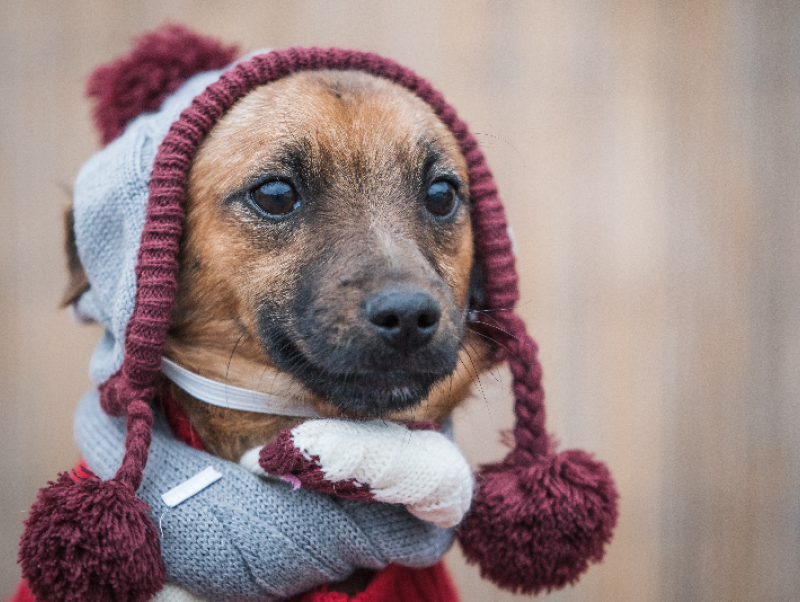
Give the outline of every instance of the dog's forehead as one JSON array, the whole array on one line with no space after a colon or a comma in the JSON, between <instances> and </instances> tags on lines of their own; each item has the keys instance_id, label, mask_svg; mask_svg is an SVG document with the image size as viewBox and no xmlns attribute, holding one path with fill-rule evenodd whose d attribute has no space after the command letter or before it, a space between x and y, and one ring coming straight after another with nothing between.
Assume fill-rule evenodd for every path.
<instances>
[{"instance_id":1,"label":"dog's forehead","mask_svg":"<svg viewBox=\"0 0 800 602\"><path fill-rule=\"evenodd\" d=\"M422 163L429 155L459 174L463 182L467 181L467 166L455 137L439 119L429 105L403 86L363 72L325 70L300 72L255 89L239 101L220 119L199 149L195 164L210 160L218 163L223 156L226 164L235 166L218 185L229 190L254 177L277 160L304 151L308 161L325 157L347 162L357 156L360 161L380 167L387 158L401 154Z\"/></svg>"}]
</instances>

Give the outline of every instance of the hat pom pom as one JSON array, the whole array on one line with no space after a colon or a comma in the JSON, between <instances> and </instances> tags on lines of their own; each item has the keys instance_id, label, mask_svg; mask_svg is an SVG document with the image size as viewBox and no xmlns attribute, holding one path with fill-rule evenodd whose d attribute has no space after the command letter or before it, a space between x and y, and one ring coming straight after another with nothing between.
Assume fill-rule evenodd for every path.
<instances>
[{"instance_id":1,"label":"hat pom pom","mask_svg":"<svg viewBox=\"0 0 800 602\"><path fill-rule=\"evenodd\" d=\"M95 477L75 480L68 473L62 473L57 481L40 490L37 500L31 509L21 541L19 557L23 575L38 602L96 602L114 600L129 602L144 602L161 590L165 582L166 570L161 556L159 540L154 526L148 515L148 506L133 494L129 485L115 479L103 481Z\"/></svg>"},{"instance_id":2,"label":"hat pom pom","mask_svg":"<svg viewBox=\"0 0 800 602\"><path fill-rule=\"evenodd\" d=\"M551 454L532 464L518 465L513 453L502 462L484 467L478 477L478 491L469 513L460 526L459 536L462 548L468 560L480 566L482 576L511 591L525 593L537 593L573 583L590 563L600 561L617 519L617 495L609 470L582 450L571 450L556 454Z\"/></svg>"},{"instance_id":3,"label":"hat pom pom","mask_svg":"<svg viewBox=\"0 0 800 602\"><path fill-rule=\"evenodd\" d=\"M96 126L101 134L103 144L108 144L122 133L129 122L141 114L157 110L163 101L183 83L197 73L221 68L231 63L239 52L237 46L225 46L215 39L201 36L180 25L170 24L140 37L134 49L126 56L99 67L91 74L87 88L87 95L98 100L93 113Z\"/></svg>"}]
</instances>

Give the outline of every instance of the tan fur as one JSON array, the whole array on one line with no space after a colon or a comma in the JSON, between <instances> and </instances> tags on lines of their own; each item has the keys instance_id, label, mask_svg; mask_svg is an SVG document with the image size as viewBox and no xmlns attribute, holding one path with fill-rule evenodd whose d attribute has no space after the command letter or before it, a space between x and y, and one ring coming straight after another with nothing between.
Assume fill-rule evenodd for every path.
<instances>
[{"instance_id":1,"label":"tan fur","mask_svg":"<svg viewBox=\"0 0 800 602\"><path fill-rule=\"evenodd\" d=\"M179 293L165 355L199 374L225 383L301 399L325 416L341 416L343 412L310 391L290 375L277 369L259 342L256 319L257 300L264 290L277 297L296 286L302 275L295 267L303 256L317 251L320 240L311 234L277 244L263 237L249 215L238 215L239 223L219 211L220 202L273 162L273 152L302 135L314 142L316 155L344 158L335 177L337 192L344 196L370 173L392 178L392 171L383 163L395 158L386 151L386 139L410 148L419 138L433 138L466 183L466 164L452 135L425 103L398 85L360 73L303 72L254 90L221 118L200 148L190 170L185 230L180 259ZM210 408L181 392L176 397L213 453L235 461L248 449L267 442L293 421L220 408ZM330 232L350 228L357 238L381 249L386 258L386 271L399 269L417 253L412 235L403 235L403 210L382 199L368 199L356 216L344 205L341 215L331 215ZM467 330L457 369L450 377L439 383L418 407L387 416L392 419L441 420L468 394L471 385L485 365L487 348L482 339ZM458 222L458 234L429 247L461 311L466 307L473 253L470 220L465 211ZM419 265L412 277L421 280L433 278L430 265ZM333 265L329 278L342 278ZM342 319L356 319L345 312Z\"/></svg>"}]
</instances>

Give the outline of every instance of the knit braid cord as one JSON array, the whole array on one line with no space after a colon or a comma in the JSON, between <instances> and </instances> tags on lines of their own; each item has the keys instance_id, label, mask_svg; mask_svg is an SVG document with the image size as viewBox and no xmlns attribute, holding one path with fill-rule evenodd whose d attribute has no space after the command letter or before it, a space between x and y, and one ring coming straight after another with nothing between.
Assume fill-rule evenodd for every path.
<instances>
[{"instance_id":1,"label":"knit braid cord","mask_svg":"<svg viewBox=\"0 0 800 602\"><path fill-rule=\"evenodd\" d=\"M512 391L516 400L515 409L516 419L514 433L515 442L514 459L517 464L531 464L542 458L548 453L549 439L545 427L544 392L541 383L541 366L536 357L537 345L523 329L518 335L519 339L508 359L508 364L513 377ZM511 316L516 321L520 320L515 316Z\"/></svg>"},{"instance_id":2,"label":"knit braid cord","mask_svg":"<svg viewBox=\"0 0 800 602\"><path fill-rule=\"evenodd\" d=\"M141 484L144 468L147 462L148 452L152 438L153 413L148 403L137 399L129 404L127 415L127 431L125 445L126 450L120 467L115 475L115 479L130 486L135 493Z\"/></svg>"}]
</instances>

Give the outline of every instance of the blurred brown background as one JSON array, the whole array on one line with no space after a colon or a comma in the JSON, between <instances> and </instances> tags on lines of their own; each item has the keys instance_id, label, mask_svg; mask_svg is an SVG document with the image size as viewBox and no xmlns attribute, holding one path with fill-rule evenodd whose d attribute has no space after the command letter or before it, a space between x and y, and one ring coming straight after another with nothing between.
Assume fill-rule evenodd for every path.
<instances>
[{"instance_id":1,"label":"blurred brown background","mask_svg":"<svg viewBox=\"0 0 800 602\"><path fill-rule=\"evenodd\" d=\"M227 1L2 2L0 10L0 481L0 598L10 594L20 576L15 561L21 524L38 488L77 461L70 416L87 386L87 360L100 332L73 324L56 306L66 280L61 251L61 213L78 167L99 147L82 90L91 68L128 50L131 36L173 19L251 50L265 46L334 45L371 50L392 57L432 80L477 133L494 171L517 237L522 291L521 312L540 344L548 398L549 425L564 445L588 448L610 464L621 491L621 521L604 563L592 568L576 587L541 598L562 601L787 601L800 599L800 67L800 3L795 1L711 0L455 1ZM498 431L511 423L506 374L487 375L473 401L458 414L459 437L473 463L501 458ZM449 559L465 602L511 600L465 567L456 550Z\"/></svg>"}]
</instances>

